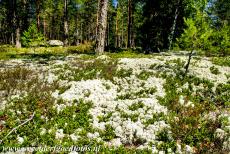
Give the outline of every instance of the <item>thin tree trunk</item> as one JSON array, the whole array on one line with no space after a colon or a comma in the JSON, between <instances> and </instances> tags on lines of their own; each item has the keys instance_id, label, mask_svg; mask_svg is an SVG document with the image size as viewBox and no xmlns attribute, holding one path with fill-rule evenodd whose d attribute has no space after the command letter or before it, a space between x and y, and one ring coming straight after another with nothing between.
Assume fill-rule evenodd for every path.
<instances>
[{"instance_id":1,"label":"thin tree trunk","mask_svg":"<svg viewBox=\"0 0 230 154\"><path fill-rule=\"evenodd\" d=\"M39 32L40 30L40 0L36 0L36 14L37 24L37 28Z\"/></svg>"},{"instance_id":2,"label":"thin tree trunk","mask_svg":"<svg viewBox=\"0 0 230 154\"><path fill-rule=\"evenodd\" d=\"M46 20L44 16L43 23L43 34L46 38Z\"/></svg>"},{"instance_id":3,"label":"thin tree trunk","mask_svg":"<svg viewBox=\"0 0 230 154\"><path fill-rule=\"evenodd\" d=\"M175 32L176 25L179 13L179 6L180 0L178 2L178 4L175 11L175 15L172 27L171 29L171 33L169 35L169 50L171 50L173 40Z\"/></svg>"},{"instance_id":4,"label":"thin tree trunk","mask_svg":"<svg viewBox=\"0 0 230 154\"><path fill-rule=\"evenodd\" d=\"M14 45L14 33L11 33L11 45Z\"/></svg>"},{"instance_id":5,"label":"thin tree trunk","mask_svg":"<svg viewBox=\"0 0 230 154\"><path fill-rule=\"evenodd\" d=\"M133 26L133 11L134 7L133 0L128 0L128 31L127 46L128 48L133 47L134 43L133 41L134 41Z\"/></svg>"},{"instance_id":6,"label":"thin tree trunk","mask_svg":"<svg viewBox=\"0 0 230 154\"><path fill-rule=\"evenodd\" d=\"M115 46L117 49L119 46L119 37L118 30L119 32L118 19L118 12L117 10L116 21L116 26L115 30L116 28L116 33ZM118 11L118 6L117 9Z\"/></svg>"},{"instance_id":7,"label":"thin tree trunk","mask_svg":"<svg viewBox=\"0 0 230 154\"><path fill-rule=\"evenodd\" d=\"M189 54L187 63L184 68L185 70L185 72L183 76L184 78L186 76L189 70L189 68L192 57L194 49L194 47L193 47Z\"/></svg>"},{"instance_id":8,"label":"thin tree trunk","mask_svg":"<svg viewBox=\"0 0 230 154\"><path fill-rule=\"evenodd\" d=\"M109 35L110 27L109 22L107 22L107 42L106 46L109 46L109 39L110 39ZM108 19L107 18L107 20L108 20Z\"/></svg>"},{"instance_id":9,"label":"thin tree trunk","mask_svg":"<svg viewBox=\"0 0 230 154\"><path fill-rule=\"evenodd\" d=\"M97 28L98 29L97 34L96 48L96 52L99 56L100 55L104 53L105 43L106 28L107 22L107 18L108 4L108 0L100 0L99 11L99 18Z\"/></svg>"},{"instance_id":10,"label":"thin tree trunk","mask_svg":"<svg viewBox=\"0 0 230 154\"><path fill-rule=\"evenodd\" d=\"M13 16L12 20L13 26L15 31L13 35L13 33L11 34L12 40L12 44L14 44L15 39L14 38L14 34L15 36L17 34L16 29L17 25L15 24L17 24L16 13L16 0L12 0L12 6Z\"/></svg>"},{"instance_id":11,"label":"thin tree trunk","mask_svg":"<svg viewBox=\"0 0 230 154\"><path fill-rule=\"evenodd\" d=\"M121 34L122 32L121 36L122 34L121 42L121 46L124 47L123 45L124 43L124 21L122 17L122 30Z\"/></svg>"},{"instance_id":12,"label":"thin tree trunk","mask_svg":"<svg viewBox=\"0 0 230 154\"><path fill-rule=\"evenodd\" d=\"M96 37L94 38L97 39L98 26L97 25L98 25L99 17L99 12L100 8L99 10L100 4L100 0L98 0L97 10L97 14L96 25L96 36L95 34ZM94 40L96 41L98 40Z\"/></svg>"},{"instance_id":13,"label":"thin tree trunk","mask_svg":"<svg viewBox=\"0 0 230 154\"><path fill-rule=\"evenodd\" d=\"M65 41L64 39L64 45L67 46L68 44L68 17L67 13L68 9L68 0L64 0L64 37Z\"/></svg>"},{"instance_id":14,"label":"thin tree trunk","mask_svg":"<svg viewBox=\"0 0 230 154\"><path fill-rule=\"evenodd\" d=\"M83 43L83 31L82 22L81 24L81 29L80 27L81 31L80 33L81 35L81 43Z\"/></svg>"}]
</instances>

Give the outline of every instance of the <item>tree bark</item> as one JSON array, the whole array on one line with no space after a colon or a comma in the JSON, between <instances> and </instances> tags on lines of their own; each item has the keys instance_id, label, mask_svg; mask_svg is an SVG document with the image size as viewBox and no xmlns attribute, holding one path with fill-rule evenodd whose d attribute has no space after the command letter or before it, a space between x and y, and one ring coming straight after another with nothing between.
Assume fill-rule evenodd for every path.
<instances>
[{"instance_id":1,"label":"tree bark","mask_svg":"<svg viewBox=\"0 0 230 154\"><path fill-rule=\"evenodd\" d=\"M15 45L14 42L15 41L14 37L16 34L16 29L17 25L15 24L17 24L16 9L16 0L12 0L12 5L11 3L12 7L11 5L12 9L13 12L11 13L13 13L12 20L14 31L14 33L11 33L11 38L12 36L11 43Z\"/></svg>"},{"instance_id":2,"label":"tree bark","mask_svg":"<svg viewBox=\"0 0 230 154\"><path fill-rule=\"evenodd\" d=\"M108 0L100 0L99 9L99 15L97 29L97 33L96 48L96 52L99 56L100 55L104 53L106 32L107 18L108 4Z\"/></svg>"},{"instance_id":3,"label":"tree bark","mask_svg":"<svg viewBox=\"0 0 230 154\"><path fill-rule=\"evenodd\" d=\"M190 52L188 58L187 64L184 66L185 72L183 76L184 78L186 76L189 70L189 68L192 57L194 49L194 47Z\"/></svg>"},{"instance_id":4,"label":"tree bark","mask_svg":"<svg viewBox=\"0 0 230 154\"><path fill-rule=\"evenodd\" d=\"M36 0L36 14L37 24L37 28L39 32L40 30L40 0Z\"/></svg>"},{"instance_id":5,"label":"tree bark","mask_svg":"<svg viewBox=\"0 0 230 154\"><path fill-rule=\"evenodd\" d=\"M171 33L169 35L169 50L171 50L173 38L174 38L175 31L177 20L179 13L179 8L180 0L178 2L178 4L175 11L175 15L173 23L171 30Z\"/></svg>"},{"instance_id":6,"label":"tree bark","mask_svg":"<svg viewBox=\"0 0 230 154\"><path fill-rule=\"evenodd\" d=\"M43 34L46 38L46 20L44 16L43 21Z\"/></svg>"},{"instance_id":7,"label":"tree bark","mask_svg":"<svg viewBox=\"0 0 230 154\"><path fill-rule=\"evenodd\" d=\"M14 7L13 14L13 18L15 30L15 37L16 35L15 40L15 44L16 42L15 47L17 48L21 48L20 35L20 29L21 21L18 10L17 9L17 1L15 0L13 0L13 9Z\"/></svg>"},{"instance_id":8,"label":"tree bark","mask_svg":"<svg viewBox=\"0 0 230 154\"><path fill-rule=\"evenodd\" d=\"M124 21L122 16L122 29L121 36L122 34L121 39L121 47L124 47Z\"/></svg>"},{"instance_id":9,"label":"tree bark","mask_svg":"<svg viewBox=\"0 0 230 154\"><path fill-rule=\"evenodd\" d=\"M21 48L20 35L20 27L19 24L16 30L16 48Z\"/></svg>"},{"instance_id":10,"label":"tree bark","mask_svg":"<svg viewBox=\"0 0 230 154\"><path fill-rule=\"evenodd\" d=\"M96 37L94 38L97 39L98 25L99 17L99 12L100 8L99 10L100 4L100 0L98 0L97 9L97 13L96 26L96 34L95 32L96 36L95 34ZM94 40L96 41L98 40Z\"/></svg>"},{"instance_id":11,"label":"tree bark","mask_svg":"<svg viewBox=\"0 0 230 154\"><path fill-rule=\"evenodd\" d=\"M119 45L119 27L118 23L119 25L118 18L118 5L120 4L117 4L117 9L116 22L116 28L115 26L116 31L115 38L116 36L115 43L115 47L117 48L121 47Z\"/></svg>"},{"instance_id":12,"label":"tree bark","mask_svg":"<svg viewBox=\"0 0 230 154\"><path fill-rule=\"evenodd\" d=\"M67 46L68 46L68 30L69 32L68 27L68 13L67 15L68 7L68 0L64 0L64 37L65 41L64 39L64 45Z\"/></svg>"},{"instance_id":13,"label":"tree bark","mask_svg":"<svg viewBox=\"0 0 230 154\"><path fill-rule=\"evenodd\" d=\"M133 47L134 43L133 40L134 42L133 27L133 8L134 8L133 4L133 0L128 0L128 34L127 43L127 47L129 48Z\"/></svg>"}]
</instances>

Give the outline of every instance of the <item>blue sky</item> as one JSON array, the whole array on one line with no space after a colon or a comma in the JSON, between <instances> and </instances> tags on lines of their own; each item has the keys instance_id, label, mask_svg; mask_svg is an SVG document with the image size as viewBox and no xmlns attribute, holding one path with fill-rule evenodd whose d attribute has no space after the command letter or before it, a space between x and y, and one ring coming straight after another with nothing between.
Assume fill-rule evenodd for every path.
<instances>
[{"instance_id":1,"label":"blue sky","mask_svg":"<svg viewBox=\"0 0 230 154\"><path fill-rule=\"evenodd\" d=\"M117 0L113 0L114 6L118 5L117 4Z\"/></svg>"}]
</instances>

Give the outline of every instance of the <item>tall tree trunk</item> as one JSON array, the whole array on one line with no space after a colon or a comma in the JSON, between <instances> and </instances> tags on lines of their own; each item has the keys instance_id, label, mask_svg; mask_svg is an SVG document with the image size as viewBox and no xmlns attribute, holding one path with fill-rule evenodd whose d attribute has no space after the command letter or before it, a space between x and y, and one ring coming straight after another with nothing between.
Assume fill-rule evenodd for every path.
<instances>
[{"instance_id":1,"label":"tall tree trunk","mask_svg":"<svg viewBox=\"0 0 230 154\"><path fill-rule=\"evenodd\" d=\"M96 50L96 52L99 56L100 55L104 53L105 41L106 30L107 20L108 3L108 0L100 0L99 11L99 16L97 28L98 31L97 32Z\"/></svg>"},{"instance_id":2,"label":"tall tree trunk","mask_svg":"<svg viewBox=\"0 0 230 154\"><path fill-rule=\"evenodd\" d=\"M110 26L108 21L107 23L107 41L106 46L109 46L109 42L110 36L109 34L110 30ZM107 20L108 20L108 19L107 18Z\"/></svg>"},{"instance_id":3,"label":"tall tree trunk","mask_svg":"<svg viewBox=\"0 0 230 154\"><path fill-rule=\"evenodd\" d=\"M133 43L132 41L135 40L131 37L133 37L133 33L132 35L133 31L133 6L134 8L133 4L133 0L128 0L128 33L127 46L128 48L132 47Z\"/></svg>"},{"instance_id":4,"label":"tall tree trunk","mask_svg":"<svg viewBox=\"0 0 230 154\"><path fill-rule=\"evenodd\" d=\"M180 0L178 2L178 3L177 7L176 7L174 19L173 24L171 28L171 33L169 35L169 39L168 37L169 41L169 48L167 49L171 50L173 40L175 32L176 25L179 13L179 8Z\"/></svg>"},{"instance_id":5,"label":"tall tree trunk","mask_svg":"<svg viewBox=\"0 0 230 154\"><path fill-rule=\"evenodd\" d=\"M64 45L67 46L68 44L68 30L69 32L68 27L68 13L67 15L68 11L67 13L68 9L68 0L64 0L64 37L65 41L64 39Z\"/></svg>"},{"instance_id":6,"label":"tall tree trunk","mask_svg":"<svg viewBox=\"0 0 230 154\"><path fill-rule=\"evenodd\" d=\"M12 5L11 7L13 12L12 11L13 15L12 20L14 31L14 33L11 33L11 39L12 37L11 42L13 45L15 41L14 37L16 34L16 29L17 25L15 24L17 24L16 9L16 0L12 0L11 6Z\"/></svg>"},{"instance_id":7,"label":"tall tree trunk","mask_svg":"<svg viewBox=\"0 0 230 154\"><path fill-rule=\"evenodd\" d=\"M14 45L14 33L11 33L11 38L10 36L11 40L10 38L11 45Z\"/></svg>"},{"instance_id":8,"label":"tall tree trunk","mask_svg":"<svg viewBox=\"0 0 230 154\"><path fill-rule=\"evenodd\" d=\"M17 1L15 0L13 0L13 4L14 12L13 10L14 14L13 15L14 17L13 22L14 20L15 34L16 38L15 39L15 44L16 42L15 47L17 48L21 48L20 35L20 27L21 23L20 20L21 20L19 16L19 13L17 9Z\"/></svg>"},{"instance_id":9,"label":"tall tree trunk","mask_svg":"<svg viewBox=\"0 0 230 154\"><path fill-rule=\"evenodd\" d=\"M40 0L36 0L36 14L37 24L37 28L39 32L40 30Z\"/></svg>"},{"instance_id":10,"label":"tall tree trunk","mask_svg":"<svg viewBox=\"0 0 230 154\"><path fill-rule=\"evenodd\" d=\"M124 47L123 45L124 43L124 21L122 17L122 29L121 36L122 34L121 41L121 46Z\"/></svg>"},{"instance_id":11,"label":"tall tree trunk","mask_svg":"<svg viewBox=\"0 0 230 154\"><path fill-rule=\"evenodd\" d=\"M20 27L19 24L16 30L16 48L21 48L20 35Z\"/></svg>"},{"instance_id":12,"label":"tall tree trunk","mask_svg":"<svg viewBox=\"0 0 230 154\"><path fill-rule=\"evenodd\" d=\"M97 8L97 12L96 25L96 34L95 32L96 36L95 34L96 37L94 38L97 39L98 25L99 17L99 12L100 8L99 10L100 4L100 0L98 0ZM98 40L94 40L96 41Z\"/></svg>"},{"instance_id":13,"label":"tall tree trunk","mask_svg":"<svg viewBox=\"0 0 230 154\"><path fill-rule=\"evenodd\" d=\"M115 38L116 36L115 43L115 47L118 48L119 46L119 31L118 18L118 3L117 5L117 9L116 22L116 28L115 26L116 31Z\"/></svg>"},{"instance_id":14,"label":"tall tree trunk","mask_svg":"<svg viewBox=\"0 0 230 154\"><path fill-rule=\"evenodd\" d=\"M43 21L43 34L46 38L46 20L44 16Z\"/></svg>"},{"instance_id":15,"label":"tall tree trunk","mask_svg":"<svg viewBox=\"0 0 230 154\"><path fill-rule=\"evenodd\" d=\"M80 28L80 32L81 38L80 36L81 41L79 42L83 43L83 27L82 22Z\"/></svg>"}]
</instances>

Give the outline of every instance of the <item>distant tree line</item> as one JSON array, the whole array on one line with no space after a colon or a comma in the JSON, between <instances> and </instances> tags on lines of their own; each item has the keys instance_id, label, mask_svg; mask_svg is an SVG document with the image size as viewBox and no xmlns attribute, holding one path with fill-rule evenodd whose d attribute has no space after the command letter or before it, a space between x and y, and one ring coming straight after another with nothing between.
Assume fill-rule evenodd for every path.
<instances>
[{"instance_id":1,"label":"distant tree line","mask_svg":"<svg viewBox=\"0 0 230 154\"><path fill-rule=\"evenodd\" d=\"M23 35L33 27L40 36L47 40L62 40L65 46L72 45L77 45L86 42L95 42L97 45L97 50L104 51L104 48L108 49L127 48L134 48L141 47L146 53L153 52L158 52L175 48L180 48L185 49L191 46L189 39L196 40L203 43L195 47L205 50L220 50L225 54L229 52L230 17L230 2L226 0L136 0L0 0L0 44L12 44L20 48L23 41ZM190 26L194 26L193 31L196 31L196 39L189 35L188 29L192 30ZM32 26L34 24L37 26Z\"/></svg>"}]
</instances>

